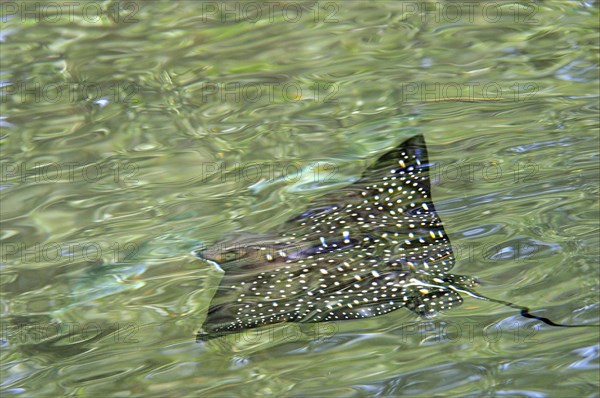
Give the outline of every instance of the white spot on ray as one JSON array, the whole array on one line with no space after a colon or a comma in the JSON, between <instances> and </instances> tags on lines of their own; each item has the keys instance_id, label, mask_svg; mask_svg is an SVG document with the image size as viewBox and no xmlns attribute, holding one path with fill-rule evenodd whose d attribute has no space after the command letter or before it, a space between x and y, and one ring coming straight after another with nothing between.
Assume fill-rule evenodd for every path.
<instances>
[{"instance_id":1,"label":"white spot on ray","mask_svg":"<svg viewBox=\"0 0 600 398\"><path fill-rule=\"evenodd\" d=\"M350 236L350 232L346 230L343 231L344 243L350 243L349 236Z\"/></svg>"}]
</instances>

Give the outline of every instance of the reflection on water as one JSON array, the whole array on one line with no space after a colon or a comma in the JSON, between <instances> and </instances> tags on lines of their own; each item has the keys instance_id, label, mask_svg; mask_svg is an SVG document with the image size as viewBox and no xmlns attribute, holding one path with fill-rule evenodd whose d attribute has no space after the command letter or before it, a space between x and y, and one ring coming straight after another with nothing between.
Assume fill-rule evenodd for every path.
<instances>
[{"instance_id":1,"label":"reflection on water","mask_svg":"<svg viewBox=\"0 0 600 398\"><path fill-rule=\"evenodd\" d=\"M591 396L597 391L598 329L558 329L520 318L514 310L492 303L466 299L462 307L426 321L401 310L376 318L331 324L325 331L280 325L260 335L240 335L202 346L193 341L222 275L188 253L233 233L264 233L303 211L311 200L357 180L365 166L405 139L421 132L427 138L432 166L432 191L457 257L456 272L479 277L481 294L535 307L536 314L568 323L598 323L598 148L597 5L593 2L513 3L485 5L437 2L290 2L268 6L261 2L207 2L91 2L85 14L75 6L71 14L44 4L2 3L1 139L2 390L5 394L28 396L201 395L352 396L375 395L464 395Z\"/></svg>"}]
</instances>

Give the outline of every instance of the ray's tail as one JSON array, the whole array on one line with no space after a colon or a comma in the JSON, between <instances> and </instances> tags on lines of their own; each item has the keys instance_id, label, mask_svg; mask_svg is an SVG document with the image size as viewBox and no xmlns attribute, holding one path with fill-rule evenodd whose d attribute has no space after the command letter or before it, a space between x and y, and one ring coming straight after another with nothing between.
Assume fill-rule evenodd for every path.
<instances>
[{"instance_id":1,"label":"ray's tail","mask_svg":"<svg viewBox=\"0 0 600 398\"><path fill-rule=\"evenodd\" d=\"M498 303L503 304L512 308L520 310L520 315L526 318L535 319L540 321L550 326L559 327L589 327L594 326L598 327L599 325L595 325L577 324L573 325L569 324L564 324L556 323L549 319L549 318L538 316L531 314L531 310L527 307L518 305L510 302L488 298L486 298L487 300Z\"/></svg>"},{"instance_id":2,"label":"ray's tail","mask_svg":"<svg viewBox=\"0 0 600 398\"><path fill-rule=\"evenodd\" d=\"M550 326L557 327L600 327L600 325L590 324L577 324L573 325L569 324L564 324L556 323L548 318L535 315L531 314L531 311L528 307L519 305L506 301L487 297L474 292L466 288L453 285L452 288L459 292L464 293L474 298L482 300L489 301L501 304L516 309L520 311L520 315L526 318L538 320Z\"/></svg>"}]
</instances>

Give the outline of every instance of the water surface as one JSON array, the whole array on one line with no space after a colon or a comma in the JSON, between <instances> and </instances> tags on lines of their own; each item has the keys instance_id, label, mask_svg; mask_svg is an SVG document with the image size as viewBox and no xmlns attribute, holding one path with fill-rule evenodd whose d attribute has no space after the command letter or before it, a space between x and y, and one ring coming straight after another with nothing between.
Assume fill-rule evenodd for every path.
<instances>
[{"instance_id":1,"label":"water surface","mask_svg":"<svg viewBox=\"0 0 600 398\"><path fill-rule=\"evenodd\" d=\"M479 293L535 308L535 313L568 324L598 323L598 4L592 1L510 2L455 8L440 2L289 2L271 9L263 3L216 2L101 2L102 16L76 9L72 17L39 3L31 15L23 17L24 2L3 8L2 41L2 353L2 390L6 396L411 396L598 396L598 328L553 329L501 305L469 299L460 307L428 320L401 309L377 318L307 327L284 325L258 336L250 334L204 344L195 343L195 336L220 276L189 253L233 233L262 233L303 212L311 200L354 181L378 156L415 134L425 134L432 163L432 194L458 260L454 272L475 276L482 282Z\"/></svg>"}]
</instances>

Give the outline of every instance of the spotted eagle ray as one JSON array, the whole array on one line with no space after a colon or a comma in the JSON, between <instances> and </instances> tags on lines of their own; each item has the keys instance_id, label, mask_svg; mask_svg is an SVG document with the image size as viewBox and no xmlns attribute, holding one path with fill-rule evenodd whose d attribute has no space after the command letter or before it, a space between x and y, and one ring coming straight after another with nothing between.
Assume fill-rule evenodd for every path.
<instances>
[{"instance_id":1,"label":"spotted eagle ray","mask_svg":"<svg viewBox=\"0 0 600 398\"><path fill-rule=\"evenodd\" d=\"M210 305L207 317L197 335L198 342L225 335L280 322L315 322L349 320L379 316L401 308L406 308L422 316L428 316L459 306L463 301L460 294L504 304L520 310L522 316L539 320L549 325L565 327L586 325L564 325L530 314L529 308L479 295L471 290L479 283L469 276L450 274L455 262L450 240L436 211L431 196L428 156L424 136L416 135L382 156L353 184L316 199L309 210L291 219L265 236L221 242L209 250L198 249L192 253L225 272Z\"/></svg>"}]
</instances>

